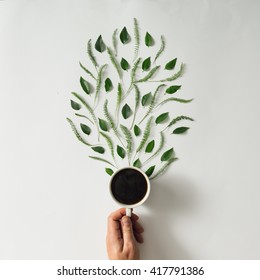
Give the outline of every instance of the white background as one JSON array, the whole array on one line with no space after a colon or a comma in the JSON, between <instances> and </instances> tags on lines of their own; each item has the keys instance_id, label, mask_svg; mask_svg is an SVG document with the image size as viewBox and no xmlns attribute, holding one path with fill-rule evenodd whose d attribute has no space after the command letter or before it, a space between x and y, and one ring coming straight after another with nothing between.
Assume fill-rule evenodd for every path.
<instances>
[{"instance_id":1,"label":"white background","mask_svg":"<svg viewBox=\"0 0 260 280\"><path fill-rule=\"evenodd\" d=\"M87 41L99 34L111 34L116 27L131 26L133 17L138 18L142 34L149 29L157 35L164 34L167 39L167 54L172 49L188 66L182 81L184 98L195 98L183 111L196 119L187 135L177 139L174 146L180 160L172 165L165 175L152 182L152 193L146 204L136 209L145 228L145 243L140 248L143 259L260 259L260 206L259 202L260 190L259 168L260 148L259 120L260 114L259 71L260 59L259 17L260 1L225 0L211 1L195 0L151 1L124 0L25 1L0 1L0 157L0 259L106 259L105 239L107 215L118 207L109 196L108 189L109 178L103 171L103 165L88 158L89 150L76 141L65 119L71 113L69 93L78 87L78 78L82 73L77 63L85 54Z\"/></svg>"}]
</instances>

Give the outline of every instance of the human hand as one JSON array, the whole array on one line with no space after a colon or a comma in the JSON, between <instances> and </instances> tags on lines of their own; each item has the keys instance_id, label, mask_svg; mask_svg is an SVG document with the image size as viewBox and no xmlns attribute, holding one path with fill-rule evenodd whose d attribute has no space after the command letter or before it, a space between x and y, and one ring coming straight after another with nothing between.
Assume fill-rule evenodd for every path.
<instances>
[{"instance_id":1,"label":"human hand","mask_svg":"<svg viewBox=\"0 0 260 280\"><path fill-rule=\"evenodd\" d=\"M125 208L121 208L114 212L109 215L108 219L107 238L106 236L107 251L109 259L114 260L136 260L140 258L139 250L137 246L137 242L139 243L143 243L143 239L142 234L144 230L138 221L139 217L136 214L132 213L131 217L125 216L126 212Z\"/></svg>"}]
</instances>

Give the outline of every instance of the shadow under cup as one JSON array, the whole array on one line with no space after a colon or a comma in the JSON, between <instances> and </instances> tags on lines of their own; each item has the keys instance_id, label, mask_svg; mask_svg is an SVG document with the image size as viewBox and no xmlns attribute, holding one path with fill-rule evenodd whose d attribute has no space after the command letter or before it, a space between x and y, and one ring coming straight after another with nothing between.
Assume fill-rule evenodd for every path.
<instances>
[{"instance_id":1,"label":"shadow under cup","mask_svg":"<svg viewBox=\"0 0 260 280\"><path fill-rule=\"evenodd\" d=\"M140 169L132 167L127 167L121 169L114 173L111 179L110 184L110 192L113 198L120 204L124 207L128 208L132 208L140 205L148 198L150 191L150 182L146 174L141 171Z\"/></svg>"}]
</instances>

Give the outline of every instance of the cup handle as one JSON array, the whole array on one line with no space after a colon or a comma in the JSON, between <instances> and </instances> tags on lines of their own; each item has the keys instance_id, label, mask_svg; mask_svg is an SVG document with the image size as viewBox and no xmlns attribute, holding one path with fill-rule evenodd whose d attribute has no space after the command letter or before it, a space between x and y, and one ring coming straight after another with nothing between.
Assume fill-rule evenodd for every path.
<instances>
[{"instance_id":1,"label":"cup handle","mask_svg":"<svg viewBox=\"0 0 260 280\"><path fill-rule=\"evenodd\" d=\"M126 208L126 216L131 217L132 209L133 208Z\"/></svg>"}]
</instances>

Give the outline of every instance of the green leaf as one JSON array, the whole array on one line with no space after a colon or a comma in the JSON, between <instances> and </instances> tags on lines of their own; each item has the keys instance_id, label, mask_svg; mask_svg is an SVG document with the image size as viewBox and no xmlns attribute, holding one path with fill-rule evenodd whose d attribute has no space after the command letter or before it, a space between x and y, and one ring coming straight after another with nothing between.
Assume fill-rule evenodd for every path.
<instances>
[{"instance_id":1,"label":"green leaf","mask_svg":"<svg viewBox=\"0 0 260 280\"><path fill-rule=\"evenodd\" d=\"M161 161L167 161L172 157L174 150L172 147L171 149L170 149L163 153L163 155L161 157Z\"/></svg>"},{"instance_id":2,"label":"green leaf","mask_svg":"<svg viewBox=\"0 0 260 280\"><path fill-rule=\"evenodd\" d=\"M177 61L177 58L174 59L170 61L165 65L165 69L167 70L171 70L174 69L175 66Z\"/></svg>"},{"instance_id":3,"label":"green leaf","mask_svg":"<svg viewBox=\"0 0 260 280\"><path fill-rule=\"evenodd\" d=\"M125 119L129 118L131 116L132 112L132 111L128 104L125 104L122 109L122 114L124 118Z\"/></svg>"},{"instance_id":4,"label":"green leaf","mask_svg":"<svg viewBox=\"0 0 260 280\"><path fill-rule=\"evenodd\" d=\"M125 44L130 40L130 36L128 32L126 27L124 27L121 32L120 35L120 39L123 44Z\"/></svg>"},{"instance_id":5,"label":"green leaf","mask_svg":"<svg viewBox=\"0 0 260 280\"><path fill-rule=\"evenodd\" d=\"M147 153L151 153L152 152L154 148L155 142L154 140L153 140L149 142L146 147L145 152Z\"/></svg>"},{"instance_id":6,"label":"green leaf","mask_svg":"<svg viewBox=\"0 0 260 280\"><path fill-rule=\"evenodd\" d=\"M100 128L104 131L108 131L108 125L106 121L102 119L99 118L99 124Z\"/></svg>"},{"instance_id":7,"label":"green leaf","mask_svg":"<svg viewBox=\"0 0 260 280\"><path fill-rule=\"evenodd\" d=\"M120 64L123 70L127 71L130 67L129 63L126 61L128 60L126 60L123 58L122 57Z\"/></svg>"},{"instance_id":8,"label":"green leaf","mask_svg":"<svg viewBox=\"0 0 260 280\"><path fill-rule=\"evenodd\" d=\"M119 156L123 159L125 158L126 153L124 149L125 148L120 147L122 146L117 145L117 152Z\"/></svg>"},{"instance_id":9,"label":"green leaf","mask_svg":"<svg viewBox=\"0 0 260 280\"><path fill-rule=\"evenodd\" d=\"M113 170L109 168L105 168L106 173L111 176L114 172Z\"/></svg>"},{"instance_id":10,"label":"green leaf","mask_svg":"<svg viewBox=\"0 0 260 280\"><path fill-rule=\"evenodd\" d=\"M153 173L155 168L155 164L154 166L152 166L149 168L148 168L146 172L145 172L148 177L150 177Z\"/></svg>"},{"instance_id":11,"label":"green leaf","mask_svg":"<svg viewBox=\"0 0 260 280\"><path fill-rule=\"evenodd\" d=\"M82 77L80 77L80 82L82 89L86 92L84 93L90 94L90 86L88 82Z\"/></svg>"},{"instance_id":12,"label":"green leaf","mask_svg":"<svg viewBox=\"0 0 260 280\"><path fill-rule=\"evenodd\" d=\"M167 119L168 119L169 115L169 113L167 112L165 113L164 113L158 116L155 121L157 125L158 124L159 124L163 122Z\"/></svg>"},{"instance_id":13,"label":"green leaf","mask_svg":"<svg viewBox=\"0 0 260 280\"><path fill-rule=\"evenodd\" d=\"M171 94L175 93L177 91L181 88L181 85L173 85L175 86L171 86L166 89L166 93Z\"/></svg>"},{"instance_id":14,"label":"green leaf","mask_svg":"<svg viewBox=\"0 0 260 280\"><path fill-rule=\"evenodd\" d=\"M141 130L136 124L134 127L134 132L135 136L139 136L141 132Z\"/></svg>"},{"instance_id":15,"label":"green leaf","mask_svg":"<svg viewBox=\"0 0 260 280\"><path fill-rule=\"evenodd\" d=\"M108 78L105 80L105 88L106 92L108 92L112 90L113 89L113 85L111 80Z\"/></svg>"},{"instance_id":16,"label":"green leaf","mask_svg":"<svg viewBox=\"0 0 260 280\"><path fill-rule=\"evenodd\" d=\"M181 134L185 132L190 128L188 127L179 127L175 129L172 133L173 134Z\"/></svg>"},{"instance_id":17,"label":"green leaf","mask_svg":"<svg viewBox=\"0 0 260 280\"><path fill-rule=\"evenodd\" d=\"M96 152L102 154L106 151L105 150L104 148L100 146L95 146L97 147L90 147Z\"/></svg>"},{"instance_id":18,"label":"green leaf","mask_svg":"<svg viewBox=\"0 0 260 280\"><path fill-rule=\"evenodd\" d=\"M151 46L154 44L154 41L152 36L147 32L146 33L145 38L145 42L146 46L150 47Z\"/></svg>"},{"instance_id":19,"label":"green leaf","mask_svg":"<svg viewBox=\"0 0 260 280\"><path fill-rule=\"evenodd\" d=\"M142 106L146 106L150 104L151 102L152 97L152 93L150 92L146 94L142 97L142 98L141 102Z\"/></svg>"},{"instance_id":20,"label":"green leaf","mask_svg":"<svg viewBox=\"0 0 260 280\"><path fill-rule=\"evenodd\" d=\"M103 41L102 36L100 35L97 40L95 44L95 49L99 52L101 53L105 51L106 50L106 46Z\"/></svg>"},{"instance_id":21,"label":"green leaf","mask_svg":"<svg viewBox=\"0 0 260 280\"><path fill-rule=\"evenodd\" d=\"M89 135L91 132L90 126L89 128L87 125L80 123L81 130L86 134Z\"/></svg>"},{"instance_id":22,"label":"green leaf","mask_svg":"<svg viewBox=\"0 0 260 280\"><path fill-rule=\"evenodd\" d=\"M75 110L80 110L81 106L80 104L72 100L71 101L71 107Z\"/></svg>"},{"instance_id":23,"label":"green leaf","mask_svg":"<svg viewBox=\"0 0 260 280\"><path fill-rule=\"evenodd\" d=\"M145 71L149 70L151 65L151 58L149 57L145 59L142 64L142 69Z\"/></svg>"},{"instance_id":24,"label":"green leaf","mask_svg":"<svg viewBox=\"0 0 260 280\"><path fill-rule=\"evenodd\" d=\"M133 164L134 167L141 168L142 165L140 159L139 158L136 160L135 161Z\"/></svg>"}]
</instances>

